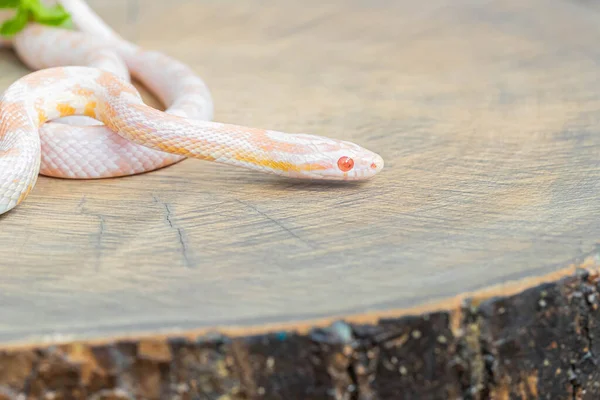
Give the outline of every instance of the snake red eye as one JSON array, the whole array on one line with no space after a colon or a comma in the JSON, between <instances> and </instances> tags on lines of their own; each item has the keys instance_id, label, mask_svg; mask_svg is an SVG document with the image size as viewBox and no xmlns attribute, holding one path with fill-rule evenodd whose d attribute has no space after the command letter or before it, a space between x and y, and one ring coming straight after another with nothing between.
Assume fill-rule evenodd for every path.
<instances>
[{"instance_id":1,"label":"snake red eye","mask_svg":"<svg viewBox=\"0 0 600 400\"><path fill-rule=\"evenodd\" d=\"M348 172L352 169L354 165L354 161L351 158L344 156L339 159L337 163L340 170L344 172Z\"/></svg>"}]
</instances>

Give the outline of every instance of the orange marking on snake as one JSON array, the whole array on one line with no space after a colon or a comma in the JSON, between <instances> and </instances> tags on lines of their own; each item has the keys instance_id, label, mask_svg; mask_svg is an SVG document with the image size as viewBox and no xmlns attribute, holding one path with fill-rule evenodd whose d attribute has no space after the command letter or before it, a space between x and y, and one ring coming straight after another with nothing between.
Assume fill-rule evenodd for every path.
<instances>
[{"instance_id":1,"label":"orange marking on snake","mask_svg":"<svg viewBox=\"0 0 600 400\"><path fill-rule=\"evenodd\" d=\"M263 150L269 152L280 152L292 154L307 154L313 151L309 146L302 146L292 143L284 142L275 140L268 136L267 130L258 128L238 127L233 126L231 127L226 126L220 129L224 135L242 132L249 134L254 145Z\"/></svg>"},{"instance_id":2,"label":"orange marking on snake","mask_svg":"<svg viewBox=\"0 0 600 400\"><path fill-rule=\"evenodd\" d=\"M54 69L43 70L39 75L27 75L21 79L26 84L31 88L34 89L42 87L46 84L48 80L61 80L67 78L67 72L61 68L56 68Z\"/></svg>"},{"instance_id":3,"label":"orange marking on snake","mask_svg":"<svg viewBox=\"0 0 600 400\"><path fill-rule=\"evenodd\" d=\"M56 107L57 111L59 112L61 117L71 116L75 114L76 110L76 109L66 103L58 103Z\"/></svg>"},{"instance_id":4,"label":"orange marking on snake","mask_svg":"<svg viewBox=\"0 0 600 400\"><path fill-rule=\"evenodd\" d=\"M99 108L102 110L102 115L103 113L104 117L108 119L108 120L109 125L112 121L112 120L116 118L117 114L116 110L109 104L107 103L101 103Z\"/></svg>"},{"instance_id":5,"label":"orange marking on snake","mask_svg":"<svg viewBox=\"0 0 600 400\"><path fill-rule=\"evenodd\" d=\"M80 85L75 85L72 91L75 95L87 97L88 98L93 96L95 92L93 90L81 87Z\"/></svg>"},{"instance_id":6,"label":"orange marking on snake","mask_svg":"<svg viewBox=\"0 0 600 400\"><path fill-rule=\"evenodd\" d=\"M26 123L18 118L14 117L20 113L21 109L19 104L10 102L4 102L0 101L0 111L2 116L13 116L2 120L2 125L0 131L0 139L3 138L6 133L15 131L26 126Z\"/></svg>"},{"instance_id":7,"label":"orange marking on snake","mask_svg":"<svg viewBox=\"0 0 600 400\"><path fill-rule=\"evenodd\" d=\"M109 95L113 97L118 97L122 93L130 93L134 95L139 96L138 92L134 88L130 86L126 86L114 75L109 73L103 72L96 80L97 83L102 86L105 87Z\"/></svg>"},{"instance_id":8,"label":"orange marking on snake","mask_svg":"<svg viewBox=\"0 0 600 400\"><path fill-rule=\"evenodd\" d=\"M7 113L8 114L12 114L19 111L20 107L21 106L17 103L13 102L9 102L2 100L0 100L0 110Z\"/></svg>"},{"instance_id":9,"label":"orange marking on snake","mask_svg":"<svg viewBox=\"0 0 600 400\"><path fill-rule=\"evenodd\" d=\"M34 105L34 109L36 110L38 118L38 125L42 125L44 123L48 120L48 117L44 110L42 106L43 104L43 99L40 98L35 101Z\"/></svg>"},{"instance_id":10,"label":"orange marking on snake","mask_svg":"<svg viewBox=\"0 0 600 400\"><path fill-rule=\"evenodd\" d=\"M176 143L184 143L187 139L182 136L171 136L169 142L155 142L152 146L167 153L178 154L187 157L191 156L198 159L209 161L216 161L214 157L206 153L202 154L183 147ZM185 123L186 119L178 116L167 114L155 109L149 107L143 104L131 104L130 108L137 111L140 115L140 121L146 120L150 121L155 120L158 114L162 120L180 123ZM104 108L104 113L109 116L106 125L113 129L117 129L116 123L118 120L118 114L110 105L106 104ZM212 143L201 138L195 138L194 142L198 148L209 148ZM142 137L143 133L136 130L128 133L136 137ZM175 143L174 145L170 143Z\"/></svg>"},{"instance_id":11,"label":"orange marking on snake","mask_svg":"<svg viewBox=\"0 0 600 400\"><path fill-rule=\"evenodd\" d=\"M237 161L245 162L259 166L262 166L286 172L294 171L292 172L311 171L326 170L330 167L319 163L309 163L297 165L289 162L270 160L272 159L261 159L251 156L244 154L237 154L233 156Z\"/></svg>"},{"instance_id":12,"label":"orange marking on snake","mask_svg":"<svg viewBox=\"0 0 600 400\"><path fill-rule=\"evenodd\" d=\"M24 192L22 192L17 201L17 204L20 204L29 194L33 187L31 184L30 184Z\"/></svg>"},{"instance_id":13,"label":"orange marking on snake","mask_svg":"<svg viewBox=\"0 0 600 400\"><path fill-rule=\"evenodd\" d=\"M180 146L172 145L164 143L154 143L155 147L160 150L166 152L175 154L179 154L187 157L191 156L195 158L207 161L215 161L215 158L207 154L197 154L190 150L183 148ZM179 142L179 139L174 139L174 141ZM200 141L197 142L200 143Z\"/></svg>"},{"instance_id":14,"label":"orange marking on snake","mask_svg":"<svg viewBox=\"0 0 600 400\"><path fill-rule=\"evenodd\" d=\"M45 112L41 109L37 109L38 118L38 122L40 125L44 123L48 120L48 118Z\"/></svg>"},{"instance_id":15,"label":"orange marking on snake","mask_svg":"<svg viewBox=\"0 0 600 400\"><path fill-rule=\"evenodd\" d=\"M0 150L0 157L9 156L16 156L20 154L21 152L22 151L18 148L14 147L6 150Z\"/></svg>"},{"instance_id":16,"label":"orange marking on snake","mask_svg":"<svg viewBox=\"0 0 600 400\"><path fill-rule=\"evenodd\" d=\"M85 115L92 118L96 118L96 114L95 109L97 105L98 104L94 101L89 101L85 106L84 111L84 115Z\"/></svg>"}]
</instances>

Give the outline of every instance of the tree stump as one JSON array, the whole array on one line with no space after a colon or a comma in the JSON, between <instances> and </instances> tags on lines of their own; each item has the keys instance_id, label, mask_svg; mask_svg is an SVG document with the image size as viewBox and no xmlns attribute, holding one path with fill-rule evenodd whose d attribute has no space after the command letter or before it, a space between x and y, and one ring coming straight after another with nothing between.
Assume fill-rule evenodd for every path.
<instances>
[{"instance_id":1,"label":"tree stump","mask_svg":"<svg viewBox=\"0 0 600 400\"><path fill-rule=\"evenodd\" d=\"M437 0L424 2L375 0L282 2L250 0L242 2L133 0L89 0L90 5L120 34L145 48L161 51L187 63L205 80L215 99L215 121L349 139L382 155L387 165L377 177L363 184L331 184L299 182L191 159L157 171L125 178L83 181L40 178L26 202L0 219L0 398L115 399L533 399L592 399L600 397L599 343L600 193L600 98L599 61L600 7L584 1L501 1ZM29 72L9 48L0 51L0 91ZM148 92L138 84L149 104L161 108Z\"/></svg>"}]
</instances>

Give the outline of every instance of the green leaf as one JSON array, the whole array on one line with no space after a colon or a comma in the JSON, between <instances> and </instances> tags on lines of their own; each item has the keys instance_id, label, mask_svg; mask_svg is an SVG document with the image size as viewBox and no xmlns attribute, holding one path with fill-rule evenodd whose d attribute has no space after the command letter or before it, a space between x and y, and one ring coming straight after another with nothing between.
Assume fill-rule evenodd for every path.
<instances>
[{"instance_id":1,"label":"green leaf","mask_svg":"<svg viewBox=\"0 0 600 400\"><path fill-rule=\"evenodd\" d=\"M0 0L0 9L5 8L17 8L19 5L20 1L18 0Z\"/></svg>"},{"instance_id":2,"label":"green leaf","mask_svg":"<svg viewBox=\"0 0 600 400\"><path fill-rule=\"evenodd\" d=\"M28 12L20 7L15 16L10 19L5 21L0 27L0 34L6 36L11 36L17 33L25 27L28 21Z\"/></svg>"},{"instance_id":3,"label":"green leaf","mask_svg":"<svg viewBox=\"0 0 600 400\"><path fill-rule=\"evenodd\" d=\"M75 26L70 16L70 14L67 19L66 19L61 23L55 26L62 28L71 30L75 28Z\"/></svg>"},{"instance_id":4,"label":"green leaf","mask_svg":"<svg viewBox=\"0 0 600 400\"><path fill-rule=\"evenodd\" d=\"M69 13L60 5L46 6L38 0L0 0L0 8L17 8L17 15L13 18L4 22L0 27L0 35L7 36L12 36L22 30L30 20L41 24L70 29L74 27Z\"/></svg>"},{"instance_id":5,"label":"green leaf","mask_svg":"<svg viewBox=\"0 0 600 400\"><path fill-rule=\"evenodd\" d=\"M38 1L30 2L29 7L33 15L34 21L51 25L60 25L66 20L70 18L70 16L62 6L63 5L56 5L49 7L43 5Z\"/></svg>"}]
</instances>

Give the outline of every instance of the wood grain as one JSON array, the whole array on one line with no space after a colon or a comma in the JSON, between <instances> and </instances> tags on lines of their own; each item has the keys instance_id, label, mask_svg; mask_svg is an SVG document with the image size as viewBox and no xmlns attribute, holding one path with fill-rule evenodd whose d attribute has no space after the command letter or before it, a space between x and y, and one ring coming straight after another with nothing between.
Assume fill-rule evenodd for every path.
<instances>
[{"instance_id":1,"label":"wood grain","mask_svg":"<svg viewBox=\"0 0 600 400\"><path fill-rule=\"evenodd\" d=\"M488 286L548 273L566 267L574 257L599 252L600 228L600 150L599 11L576 2L461 1L407 1L259 2L90 0L90 4L121 34L149 49L161 50L189 64L205 79L215 98L216 120L293 132L310 132L354 141L383 155L387 166L377 178L363 185L330 185L293 182L192 159L150 174L110 180L76 181L41 178L26 203L0 219L0 342L42 341L55 334L84 338L121 333L296 321L327 316L410 308ZM0 89L28 72L10 50L0 52Z\"/></svg>"}]
</instances>

